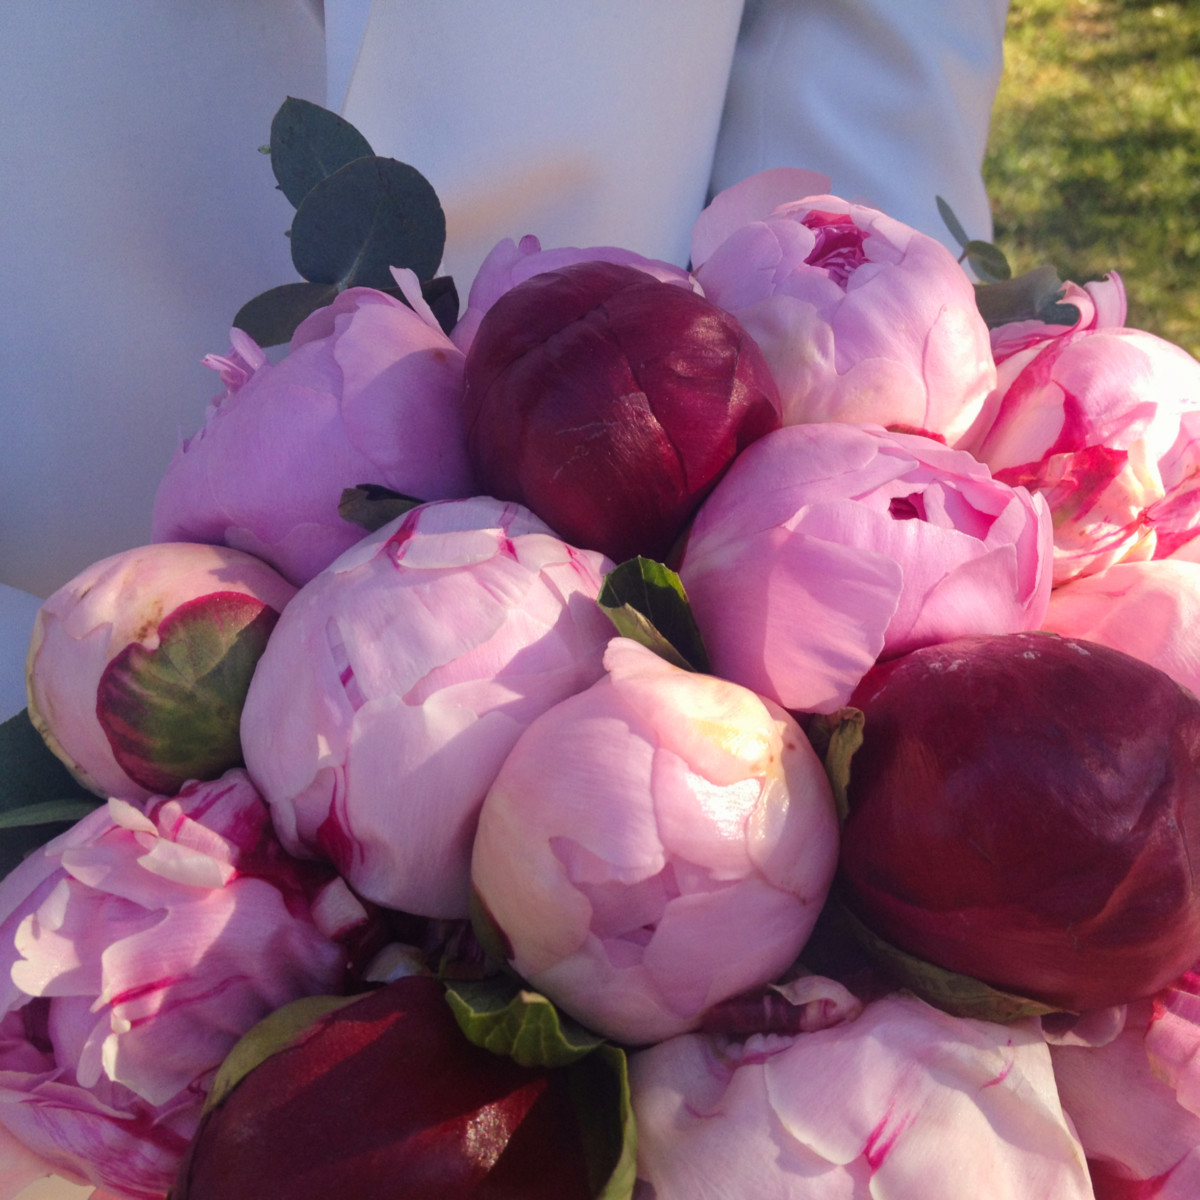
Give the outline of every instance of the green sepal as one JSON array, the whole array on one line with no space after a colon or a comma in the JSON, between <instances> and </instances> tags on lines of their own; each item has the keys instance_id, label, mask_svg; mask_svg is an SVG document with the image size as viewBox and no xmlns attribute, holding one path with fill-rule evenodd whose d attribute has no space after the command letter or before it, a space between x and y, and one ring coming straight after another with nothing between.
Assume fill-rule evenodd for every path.
<instances>
[{"instance_id":1,"label":"green sepal","mask_svg":"<svg viewBox=\"0 0 1200 1200\"><path fill-rule=\"evenodd\" d=\"M635 557L619 565L606 575L597 600L620 634L645 646L676 667L711 674L710 662L679 575L660 562L642 557Z\"/></svg>"},{"instance_id":2,"label":"green sepal","mask_svg":"<svg viewBox=\"0 0 1200 1200\"><path fill-rule=\"evenodd\" d=\"M630 1200L636 1184L637 1135L629 1082L627 1058L624 1050L606 1043L594 1052L570 1067L572 1095L585 1144L584 1150L593 1194L597 1200Z\"/></svg>"},{"instance_id":3,"label":"green sepal","mask_svg":"<svg viewBox=\"0 0 1200 1200\"><path fill-rule=\"evenodd\" d=\"M300 323L317 310L333 302L338 293L337 286L307 282L279 285L254 297L243 305L233 319L233 325L246 333L262 347L280 345L289 342Z\"/></svg>"},{"instance_id":4,"label":"green sepal","mask_svg":"<svg viewBox=\"0 0 1200 1200\"><path fill-rule=\"evenodd\" d=\"M344 520L358 525L370 532L376 531L391 521L423 503L423 501L375 484L361 484L343 490L338 507L338 513Z\"/></svg>"},{"instance_id":5,"label":"green sepal","mask_svg":"<svg viewBox=\"0 0 1200 1200\"><path fill-rule=\"evenodd\" d=\"M478 981L457 981L447 986L447 1000L464 1035L474 1044L497 1054L509 1057L522 1066L548 1068L565 1066L578 1061L604 1043L604 1039L559 1013L551 1001L538 993L524 989L512 976L501 975Z\"/></svg>"},{"instance_id":6,"label":"green sepal","mask_svg":"<svg viewBox=\"0 0 1200 1200\"><path fill-rule=\"evenodd\" d=\"M30 853L62 833L84 814L105 802L80 784L55 754L50 750L30 719L26 709L0 724L0 851L0 877L9 873Z\"/></svg>"},{"instance_id":7,"label":"green sepal","mask_svg":"<svg viewBox=\"0 0 1200 1200\"><path fill-rule=\"evenodd\" d=\"M271 126L269 151L274 174L280 189L294 207L298 207L313 187L348 163L373 154L370 144L354 126L335 113L311 102L289 97L276 113Z\"/></svg>"},{"instance_id":8,"label":"green sepal","mask_svg":"<svg viewBox=\"0 0 1200 1200\"><path fill-rule=\"evenodd\" d=\"M395 286L391 267L412 269L420 281L432 279L442 258L446 235L445 216L432 185L414 168L391 158L371 157L351 161L315 185L299 205L291 231L292 258L299 275L312 282L335 285L339 291L356 285L384 289Z\"/></svg>"},{"instance_id":9,"label":"green sepal","mask_svg":"<svg viewBox=\"0 0 1200 1200\"><path fill-rule=\"evenodd\" d=\"M205 1114L219 1106L224 1100L249 1073L276 1053L301 1043L325 1016L360 999L357 995L345 996L314 996L298 999L273 1012L255 1025L236 1042L218 1069L202 1110Z\"/></svg>"},{"instance_id":10,"label":"green sepal","mask_svg":"<svg viewBox=\"0 0 1200 1200\"><path fill-rule=\"evenodd\" d=\"M1012 322L1035 319L1051 324L1072 325L1079 319L1079 311L1074 305L1061 302L1065 286L1053 266L1042 266L1002 282L975 284L976 305L989 328L993 329Z\"/></svg>"},{"instance_id":11,"label":"green sepal","mask_svg":"<svg viewBox=\"0 0 1200 1200\"><path fill-rule=\"evenodd\" d=\"M852 707L844 707L831 714L817 714L806 723L805 733L822 762L832 790L839 821L843 824L849 815L848 790L851 772L851 760L862 744L865 719L862 711Z\"/></svg>"},{"instance_id":12,"label":"green sepal","mask_svg":"<svg viewBox=\"0 0 1200 1200\"><path fill-rule=\"evenodd\" d=\"M1002 1023L1007 1023L1031 1016L1040 1016L1064 1010L1029 998L1002 991L974 978L945 969L904 951L877 935L843 904L841 908L846 924L868 956L877 966L923 1000L952 1015Z\"/></svg>"}]
</instances>

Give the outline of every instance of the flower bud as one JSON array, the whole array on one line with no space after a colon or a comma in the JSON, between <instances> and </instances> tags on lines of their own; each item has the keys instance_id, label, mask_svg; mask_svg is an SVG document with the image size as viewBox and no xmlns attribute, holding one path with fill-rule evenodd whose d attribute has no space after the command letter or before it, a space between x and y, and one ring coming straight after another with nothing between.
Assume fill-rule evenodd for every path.
<instances>
[{"instance_id":1,"label":"flower bud","mask_svg":"<svg viewBox=\"0 0 1200 1200\"><path fill-rule=\"evenodd\" d=\"M175 793L189 779L212 779L243 761L238 731L242 705L253 670L280 613L296 589L263 562L238 550L183 543L164 543L126 551L90 566L51 596L37 614L28 659L29 715L49 745L89 790L132 800Z\"/></svg>"},{"instance_id":2,"label":"flower bud","mask_svg":"<svg viewBox=\"0 0 1200 1200\"><path fill-rule=\"evenodd\" d=\"M638 554L663 558L697 505L742 448L780 423L776 387L759 350L734 318L687 288L659 281L634 266L591 261L536 275L502 295L484 315L467 356L466 375L468 449L479 480L493 495L525 504L570 543L600 550L618 562Z\"/></svg>"},{"instance_id":3,"label":"flower bud","mask_svg":"<svg viewBox=\"0 0 1200 1200\"><path fill-rule=\"evenodd\" d=\"M529 1068L470 1043L460 1031L435 979L412 975L326 1013L243 1076L221 1104L209 1112L179 1172L172 1200L256 1200L282 1194L293 1200L364 1200L369 1197L402 1196L409 1200L586 1200L595 1194L589 1185L585 1131L576 1115L569 1072Z\"/></svg>"},{"instance_id":4,"label":"flower bud","mask_svg":"<svg viewBox=\"0 0 1200 1200\"><path fill-rule=\"evenodd\" d=\"M674 667L631 640L613 639L605 656L608 677L536 719L515 745L484 802L472 865L472 880L485 909L507 942L513 968L567 1012L601 1033L632 1044L654 1041L697 1026L710 1006L778 977L794 960L811 932L833 875L838 834L832 796L823 768L798 726L784 711L734 683Z\"/></svg>"},{"instance_id":5,"label":"flower bud","mask_svg":"<svg viewBox=\"0 0 1200 1200\"><path fill-rule=\"evenodd\" d=\"M1069 1010L1096 1008L1150 995L1200 958L1200 700L1151 665L1106 647L1041 632L949 642L914 652L868 673L851 701L865 713L864 742L852 760L840 864L851 907L874 932L910 954L1002 989Z\"/></svg>"}]
</instances>

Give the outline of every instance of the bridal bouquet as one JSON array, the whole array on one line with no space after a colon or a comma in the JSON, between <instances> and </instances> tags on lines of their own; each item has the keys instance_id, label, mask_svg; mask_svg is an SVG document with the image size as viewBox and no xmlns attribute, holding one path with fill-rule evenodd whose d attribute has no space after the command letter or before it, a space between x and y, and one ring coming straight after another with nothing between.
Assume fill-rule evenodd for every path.
<instances>
[{"instance_id":1,"label":"bridal bouquet","mask_svg":"<svg viewBox=\"0 0 1200 1200\"><path fill-rule=\"evenodd\" d=\"M1043 269L1018 278L943 211L982 284L942 245L799 170L771 170L719 194L696 222L688 271L616 247L544 248L531 236L497 245L460 306L452 280L437 278L445 227L430 185L325 111L289 100L272 127L272 167L296 210L292 252L303 279L249 302L215 368L224 388L166 470L154 505L154 542L94 564L44 603L29 648L27 713L0 729L6 876L0 890L0 1198L54 1172L109 1200L238 1200L241 1196L694 1200L714 1198L1188 1198L1200 1192L1200 362L1156 336L1127 327L1119 277L1076 286Z\"/></svg>"}]
</instances>

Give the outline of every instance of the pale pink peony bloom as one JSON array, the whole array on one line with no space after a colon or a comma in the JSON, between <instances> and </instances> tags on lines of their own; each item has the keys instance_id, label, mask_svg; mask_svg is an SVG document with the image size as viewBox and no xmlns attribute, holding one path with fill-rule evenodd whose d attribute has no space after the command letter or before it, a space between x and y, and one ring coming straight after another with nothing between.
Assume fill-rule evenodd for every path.
<instances>
[{"instance_id":1,"label":"pale pink peony bloom","mask_svg":"<svg viewBox=\"0 0 1200 1200\"><path fill-rule=\"evenodd\" d=\"M829 423L788 427L765 436L742 453L697 514L678 568L716 671L793 710L830 711L846 703L859 680L881 654L888 657L957 637L1015 632L1039 627L1049 596L1050 525L1044 502L994 479L972 456L919 436L889 433L877 427Z\"/></svg>"},{"instance_id":2,"label":"pale pink peony bloom","mask_svg":"<svg viewBox=\"0 0 1200 1200\"><path fill-rule=\"evenodd\" d=\"M837 825L830 788L819 761L795 722L775 705L728 681L675 668L635 642L615 638L605 656L606 678L535 720L514 747L484 802L472 865L472 884L508 947L512 967L567 1012L606 1036L634 1044L658 1040L697 1026L710 1006L776 978L792 963L812 930L836 867Z\"/></svg>"},{"instance_id":3,"label":"pale pink peony bloom","mask_svg":"<svg viewBox=\"0 0 1200 1200\"><path fill-rule=\"evenodd\" d=\"M302 996L342 991L347 950L335 940L367 918L361 905L331 871L288 860L272 833L267 809L242 771L232 771L216 782L189 785L176 799L154 799L144 811L115 799L23 862L0 886L0 1123L57 1174L140 1200L157 1200L169 1187L217 1068L238 1038L271 1011Z\"/></svg>"},{"instance_id":4,"label":"pale pink peony bloom","mask_svg":"<svg viewBox=\"0 0 1200 1200\"><path fill-rule=\"evenodd\" d=\"M1077 578L1053 590L1042 627L1067 637L1095 642L1123 651L1155 666L1192 691L1200 695L1200 562L1170 559L1117 563L1096 574Z\"/></svg>"},{"instance_id":5,"label":"pale pink peony bloom","mask_svg":"<svg viewBox=\"0 0 1200 1200\"><path fill-rule=\"evenodd\" d=\"M741 1044L689 1034L637 1053L631 1060L632 1097L638 1125L638 1200L726 1200L731 1197L779 1200L859 1200L883 1196L916 1200L1091 1200L1092 1194L1081 1150L1059 1106L1047 1048L1033 1021L1003 1025L952 1017L900 992L872 1002L856 1020L796 1036L756 1035Z\"/></svg>"},{"instance_id":6,"label":"pale pink peony bloom","mask_svg":"<svg viewBox=\"0 0 1200 1200\"><path fill-rule=\"evenodd\" d=\"M1049 324L1037 318L1007 323L991 330L991 344L995 362L1000 363L1015 353L1071 333L1124 326L1127 315L1127 302L1123 281L1115 270L1101 280L1091 281L1081 286L1070 281L1065 282L1060 303L1073 306L1079 314L1073 324Z\"/></svg>"},{"instance_id":7,"label":"pale pink peony bloom","mask_svg":"<svg viewBox=\"0 0 1200 1200\"><path fill-rule=\"evenodd\" d=\"M785 424L828 421L869 422L934 436L952 445L970 428L995 381L988 330L977 309L972 284L950 251L933 239L873 209L835 197L795 192L784 201L785 175L744 180L716 198L697 223L692 248L693 269L708 298L734 314L760 346L779 384Z\"/></svg>"},{"instance_id":8,"label":"pale pink peony bloom","mask_svg":"<svg viewBox=\"0 0 1200 1200\"><path fill-rule=\"evenodd\" d=\"M1183 349L1142 330L1101 328L1073 333L1017 351L1000 364L997 386L972 434L963 443L1002 480L1040 492L1050 505L1055 531L1055 584L1098 571L1118 561L1147 559L1156 556L1156 527L1160 518L1178 542L1196 504L1179 503L1186 512L1163 513L1164 497L1189 486L1194 450L1184 415L1200 408L1200 364Z\"/></svg>"},{"instance_id":9,"label":"pale pink peony bloom","mask_svg":"<svg viewBox=\"0 0 1200 1200\"><path fill-rule=\"evenodd\" d=\"M483 497L421 505L366 538L300 591L278 625L254 676L243 713L242 738L248 769L270 804L280 837L291 852L329 857L359 893L386 906L428 916L465 917L468 912L469 859L478 809L504 758L526 725L546 708L593 683L602 673L602 652L614 629L595 602L609 560L565 544L525 508Z\"/></svg>"},{"instance_id":10,"label":"pale pink peony bloom","mask_svg":"<svg viewBox=\"0 0 1200 1200\"><path fill-rule=\"evenodd\" d=\"M1116 1038L1098 1046L1051 1044L1051 1053L1063 1107L1073 1121L1087 1155L1098 1200L1193 1200L1200 1192L1200 977L1193 971L1149 1000L1129 1005L1123 1029Z\"/></svg>"},{"instance_id":11,"label":"pale pink peony bloom","mask_svg":"<svg viewBox=\"0 0 1200 1200\"><path fill-rule=\"evenodd\" d=\"M251 555L223 547L183 543L163 543L125 551L91 565L47 599L36 616L27 665L29 715L49 745L84 785L98 794L140 801L151 795L172 793L189 778L214 777L241 760L237 742L238 711L254 662L278 615L297 590L270 567ZM186 688L173 695L148 696L143 689L129 687L131 677L148 664L166 640L203 636L208 631L219 637L222 645L240 645L241 661L221 681L208 677L219 708L228 703L227 713L216 712L202 739L189 739L199 754L179 757L177 748L154 736L163 717L177 726L181 705L193 723L198 722L194 698ZM214 659L189 662L197 678L217 665Z\"/></svg>"},{"instance_id":12,"label":"pale pink peony bloom","mask_svg":"<svg viewBox=\"0 0 1200 1200\"><path fill-rule=\"evenodd\" d=\"M376 290L353 287L300 323L284 360L273 365L246 335L233 331L234 355L210 359L229 389L210 405L203 428L180 445L161 482L154 506L153 535L155 541L195 541L230 545L260 556L296 584L304 583L362 536L362 529L338 516L342 489L373 483L425 500L469 495L475 490L466 454L461 412L463 355L442 332L424 303L415 310Z\"/></svg>"},{"instance_id":13,"label":"pale pink peony bloom","mask_svg":"<svg viewBox=\"0 0 1200 1200\"><path fill-rule=\"evenodd\" d=\"M499 241L483 262L470 288L467 306L451 333L451 340L465 355L484 315L502 295L517 285L537 275L582 262L601 261L635 267L661 281L696 290L700 290L685 270L660 260L649 259L632 251L610 246L580 248L568 247L543 250L537 236L527 235L517 242L510 238Z\"/></svg>"}]
</instances>

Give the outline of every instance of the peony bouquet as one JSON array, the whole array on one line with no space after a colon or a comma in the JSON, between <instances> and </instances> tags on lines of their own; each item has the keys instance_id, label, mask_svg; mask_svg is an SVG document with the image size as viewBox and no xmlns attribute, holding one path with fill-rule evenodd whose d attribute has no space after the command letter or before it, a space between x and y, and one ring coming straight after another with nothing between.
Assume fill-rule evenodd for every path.
<instances>
[{"instance_id":1,"label":"peony bouquet","mask_svg":"<svg viewBox=\"0 0 1200 1200\"><path fill-rule=\"evenodd\" d=\"M992 248L961 239L982 284L943 245L797 170L772 170L719 194L696 222L689 271L614 247L543 249L534 236L497 245L460 306L452 281L435 277L445 231L429 186L325 111L289 100L272 128L272 166L297 211L292 250L304 279L249 302L215 368L224 388L165 471L153 513L154 542L94 564L43 604L29 648L27 712L0 730L7 874L0 891L0 1198L49 1173L91 1187L97 1200L402 1197L418 1200L770 1200L1172 1198L1200 1194L1200 362L1148 332L1126 328L1123 284L1115 274L1080 287L1041 270L1012 280Z\"/></svg>"}]
</instances>

